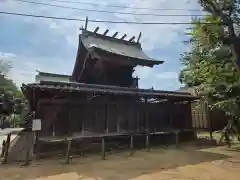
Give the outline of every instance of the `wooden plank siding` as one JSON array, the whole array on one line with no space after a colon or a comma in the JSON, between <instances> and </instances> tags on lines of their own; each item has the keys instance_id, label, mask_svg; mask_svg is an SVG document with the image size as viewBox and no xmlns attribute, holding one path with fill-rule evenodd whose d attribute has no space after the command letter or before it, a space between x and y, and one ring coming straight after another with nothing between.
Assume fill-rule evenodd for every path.
<instances>
[{"instance_id":1,"label":"wooden plank siding","mask_svg":"<svg viewBox=\"0 0 240 180\"><path fill-rule=\"evenodd\" d=\"M213 131L221 130L226 124L227 122L227 117L224 112L219 109L215 108L216 109L211 110L208 108L206 102L205 103L204 99L199 99L191 104L192 122L192 127L196 129L203 130L207 130L211 129ZM198 92L197 92L196 88L189 88L184 91L191 93L191 95L195 96L199 96Z\"/></svg>"},{"instance_id":2,"label":"wooden plank siding","mask_svg":"<svg viewBox=\"0 0 240 180\"><path fill-rule=\"evenodd\" d=\"M74 133L86 131L97 134L100 133L132 132L145 132L143 131L156 132L172 128L181 129L191 129L191 114L188 103L184 104L169 103L167 106L166 103L144 103L122 102L108 103L91 101L89 102L75 102L73 101L69 102L62 100L39 100L38 117L42 119L43 128L41 134L44 135L48 135L53 134L57 136L67 135L71 135Z\"/></svg>"}]
</instances>

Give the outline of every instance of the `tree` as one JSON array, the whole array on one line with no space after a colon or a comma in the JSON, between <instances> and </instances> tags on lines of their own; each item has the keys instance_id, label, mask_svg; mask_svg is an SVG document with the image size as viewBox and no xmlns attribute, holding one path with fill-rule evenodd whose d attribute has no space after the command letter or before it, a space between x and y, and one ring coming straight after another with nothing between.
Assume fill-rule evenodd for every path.
<instances>
[{"instance_id":1,"label":"tree","mask_svg":"<svg viewBox=\"0 0 240 180\"><path fill-rule=\"evenodd\" d=\"M202 6L204 10L211 14L211 16L215 19L219 19L221 23L221 30L219 36L221 41L225 44L226 44L230 45L232 53L235 59L235 63L237 70L240 70L240 40L239 27L240 19L239 12L240 14L239 0L199 0L200 5Z\"/></svg>"},{"instance_id":2,"label":"tree","mask_svg":"<svg viewBox=\"0 0 240 180\"><path fill-rule=\"evenodd\" d=\"M10 95L14 97L23 99L24 97L22 93L16 85L11 79L7 78L8 73L11 68L11 63L8 61L0 60L0 94L6 94Z\"/></svg>"},{"instance_id":3,"label":"tree","mask_svg":"<svg viewBox=\"0 0 240 180\"><path fill-rule=\"evenodd\" d=\"M209 103L211 108L218 107L225 111L226 114L239 119L240 115L240 73L236 71L236 59L238 51L236 44L238 41L237 26L238 28L238 15L239 9L236 5L238 1L220 0L216 1L204 0L199 0L202 7L209 12L208 16L202 20L195 20L194 25L189 34L190 38L187 43L190 45L190 51L183 54L181 60L184 66L179 77L180 82L184 83L189 87L197 87L199 92L205 99ZM230 121L231 124L234 121Z\"/></svg>"},{"instance_id":4,"label":"tree","mask_svg":"<svg viewBox=\"0 0 240 180\"><path fill-rule=\"evenodd\" d=\"M0 60L0 110L1 118L3 118L3 121L0 121L4 124L0 124L4 126L5 123L9 121L5 121L13 114L15 115L12 117L20 117L17 115L21 114L21 112L24 107L24 102L23 104L24 98L24 97L22 93L11 79L7 78L8 73L11 67L10 63L7 61Z\"/></svg>"},{"instance_id":5,"label":"tree","mask_svg":"<svg viewBox=\"0 0 240 180\"><path fill-rule=\"evenodd\" d=\"M210 103L210 105L220 107L225 110L229 114L236 115L237 112L233 112L230 107L231 104L236 104L235 106L239 106L235 103L237 102L239 97L238 92L240 89L240 84L239 82L240 78L239 73L233 70L234 66L233 56L230 48L228 45L224 45L218 37L220 36L218 30L222 27L209 16L203 20L207 23L213 23L211 24L205 24L197 23L193 28L189 34L191 38L188 42L190 46L190 51L183 54L181 60L185 67L180 74L180 81L185 84L189 87L197 86L199 91Z\"/></svg>"}]
</instances>

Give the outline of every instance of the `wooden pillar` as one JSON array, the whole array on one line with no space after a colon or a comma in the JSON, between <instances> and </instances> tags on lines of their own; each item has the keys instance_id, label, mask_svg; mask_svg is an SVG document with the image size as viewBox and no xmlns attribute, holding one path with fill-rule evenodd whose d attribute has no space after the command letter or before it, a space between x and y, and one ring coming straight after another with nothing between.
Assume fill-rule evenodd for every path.
<instances>
[{"instance_id":1,"label":"wooden pillar","mask_svg":"<svg viewBox=\"0 0 240 180\"><path fill-rule=\"evenodd\" d=\"M197 117L200 129L204 128L204 121L203 123L204 119L204 116L201 116L200 112L199 111L197 115L198 119Z\"/></svg>"},{"instance_id":2,"label":"wooden pillar","mask_svg":"<svg viewBox=\"0 0 240 180\"><path fill-rule=\"evenodd\" d=\"M87 108L86 110L86 106L81 109L84 109L85 107L85 114L84 112L82 116L80 116L81 125L81 129L82 127L81 132L85 131L84 130L84 123L85 115ZM82 106L84 105L82 104L81 104Z\"/></svg>"},{"instance_id":3,"label":"wooden pillar","mask_svg":"<svg viewBox=\"0 0 240 180\"><path fill-rule=\"evenodd\" d=\"M205 106L206 118L208 119L208 123L209 129L208 127L209 131L210 139L212 140L213 139L212 130L213 132L212 127L212 123L210 113L212 112L209 110L209 106L207 101L206 100Z\"/></svg>"},{"instance_id":4,"label":"wooden pillar","mask_svg":"<svg viewBox=\"0 0 240 180\"><path fill-rule=\"evenodd\" d=\"M149 110L147 98L145 98L145 116L146 130L146 150L149 151L149 145L150 147L149 138Z\"/></svg>"},{"instance_id":5,"label":"wooden pillar","mask_svg":"<svg viewBox=\"0 0 240 180\"><path fill-rule=\"evenodd\" d=\"M130 154L131 156L134 152L134 142L133 135L131 135L130 138Z\"/></svg>"},{"instance_id":6,"label":"wooden pillar","mask_svg":"<svg viewBox=\"0 0 240 180\"><path fill-rule=\"evenodd\" d=\"M172 114L176 113L175 108L174 110L174 105L173 101L168 101L168 112L170 123L170 128L174 128L175 127L174 122L174 120Z\"/></svg>"},{"instance_id":7,"label":"wooden pillar","mask_svg":"<svg viewBox=\"0 0 240 180\"><path fill-rule=\"evenodd\" d=\"M53 112L52 121L53 119L52 124L52 136L55 136L56 132L55 134L55 120L59 111L59 108L55 108L53 111L55 112Z\"/></svg>"},{"instance_id":8,"label":"wooden pillar","mask_svg":"<svg viewBox=\"0 0 240 180\"><path fill-rule=\"evenodd\" d=\"M66 118L67 122L67 133L68 135L72 135L73 134L72 125L73 121L72 123L71 116L72 116L71 113L72 115L71 111L71 107L67 106L64 108L67 112L67 120Z\"/></svg>"},{"instance_id":9,"label":"wooden pillar","mask_svg":"<svg viewBox=\"0 0 240 180\"><path fill-rule=\"evenodd\" d=\"M96 114L95 107L93 103L93 102L90 101L89 103L90 105L90 109L91 117L90 115L91 123L92 131L95 132L96 130L96 123L95 118L96 120Z\"/></svg>"},{"instance_id":10,"label":"wooden pillar","mask_svg":"<svg viewBox=\"0 0 240 180\"><path fill-rule=\"evenodd\" d=\"M105 107L105 133L108 133L109 129L108 128L108 105L106 102Z\"/></svg>"},{"instance_id":11,"label":"wooden pillar","mask_svg":"<svg viewBox=\"0 0 240 180\"><path fill-rule=\"evenodd\" d=\"M35 144L34 149L36 160L40 159L39 158L39 133L37 130L35 133L34 131L35 137Z\"/></svg>"},{"instance_id":12,"label":"wooden pillar","mask_svg":"<svg viewBox=\"0 0 240 180\"><path fill-rule=\"evenodd\" d=\"M150 149L149 136L148 131L146 134L146 150L149 151Z\"/></svg>"},{"instance_id":13,"label":"wooden pillar","mask_svg":"<svg viewBox=\"0 0 240 180\"><path fill-rule=\"evenodd\" d=\"M23 166L28 166L29 165L30 155L31 148L33 143L32 140L33 133L31 132L27 132L26 135L26 141L27 145L26 143L27 147L25 157L25 164L24 162Z\"/></svg>"},{"instance_id":14,"label":"wooden pillar","mask_svg":"<svg viewBox=\"0 0 240 180\"><path fill-rule=\"evenodd\" d=\"M6 142L7 141L3 140L2 145L2 149L0 158L3 158L4 156L6 146Z\"/></svg>"},{"instance_id":15,"label":"wooden pillar","mask_svg":"<svg viewBox=\"0 0 240 180\"><path fill-rule=\"evenodd\" d=\"M31 132L26 132L26 147L25 162L23 165L23 166L27 166L29 165L30 157L30 153L31 149L34 145L34 140L33 142L34 136L34 131L33 133L31 129ZM31 118L31 123L33 123L33 119L37 118L36 117L36 114L39 112L32 111L32 106L31 108L30 103L28 103L29 110L30 108L33 115ZM35 104L35 90L33 90L32 99L33 104ZM38 109L39 103L36 104L38 105L34 108L37 109Z\"/></svg>"},{"instance_id":16,"label":"wooden pillar","mask_svg":"<svg viewBox=\"0 0 240 180\"><path fill-rule=\"evenodd\" d=\"M39 158L39 138L40 132L41 130L37 130L39 131L34 131L33 134L34 142L33 151L35 155L35 159L38 160ZM35 118L40 117L38 113L39 113L38 111L40 107L40 101L38 101L34 117L32 118ZM41 121L41 127L42 125L42 119ZM42 129L42 127L40 128Z\"/></svg>"},{"instance_id":17,"label":"wooden pillar","mask_svg":"<svg viewBox=\"0 0 240 180\"><path fill-rule=\"evenodd\" d=\"M71 147L72 139L67 139L67 146L66 159L66 164L69 164L70 162L71 156L70 155Z\"/></svg>"},{"instance_id":18,"label":"wooden pillar","mask_svg":"<svg viewBox=\"0 0 240 180\"><path fill-rule=\"evenodd\" d=\"M146 128L146 132L149 132L149 114L148 110L149 110L147 99L146 97L145 99L145 120Z\"/></svg>"},{"instance_id":19,"label":"wooden pillar","mask_svg":"<svg viewBox=\"0 0 240 180\"><path fill-rule=\"evenodd\" d=\"M105 138L103 136L101 140L102 140L102 159L105 160L106 158L105 144Z\"/></svg>"},{"instance_id":20,"label":"wooden pillar","mask_svg":"<svg viewBox=\"0 0 240 180\"><path fill-rule=\"evenodd\" d=\"M4 155L3 160L3 164L7 164L8 156L9 149L11 140L11 134L10 132L7 136L6 144L4 148Z\"/></svg>"},{"instance_id":21,"label":"wooden pillar","mask_svg":"<svg viewBox=\"0 0 240 180\"><path fill-rule=\"evenodd\" d=\"M175 131L175 139L176 137L175 141L176 147L179 147L179 132L181 131Z\"/></svg>"},{"instance_id":22,"label":"wooden pillar","mask_svg":"<svg viewBox=\"0 0 240 180\"><path fill-rule=\"evenodd\" d=\"M119 114L121 113L119 113L120 109L119 105L120 107L119 102L117 102L117 132L120 132L120 124L119 119L120 121L119 117L120 118Z\"/></svg>"},{"instance_id":23,"label":"wooden pillar","mask_svg":"<svg viewBox=\"0 0 240 180\"><path fill-rule=\"evenodd\" d=\"M137 132L141 131L140 130L139 123L140 119L139 121L139 111L140 105L138 104L136 104L136 108L137 112L136 110L137 115L136 119L137 117Z\"/></svg>"}]
</instances>

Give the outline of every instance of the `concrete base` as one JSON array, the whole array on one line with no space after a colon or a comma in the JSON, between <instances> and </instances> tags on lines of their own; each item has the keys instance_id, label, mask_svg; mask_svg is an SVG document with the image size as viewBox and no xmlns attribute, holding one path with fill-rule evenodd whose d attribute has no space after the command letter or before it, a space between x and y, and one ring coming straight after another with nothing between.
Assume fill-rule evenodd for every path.
<instances>
[{"instance_id":1,"label":"concrete base","mask_svg":"<svg viewBox=\"0 0 240 180\"><path fill-rule=\"evenodd\" d=\"M10 139L11 143L12 143L20 132L24 129L22 128L7 128L3 129L0 129L0 153L2 149L2 144L5 139L6 142L7 138L7 136L10 132L11 134L11 141Z\"/></svg>"},{"instance_id":2,"label":"concrete base","mask_svg":"<svg viewBox=\"0 0 240 180\"><path fill-rule=\"evenodd\" d=\"M9 151L8 160L9 162L18 161L25 161L26 157L27 150L28 146L28 144L31 144L30 153L30 160L35 158L35 156L33 150L34 138L32 133L26 132L23 132L19 133L12 143L11 143Z\"/></svg>"}]
</instances>

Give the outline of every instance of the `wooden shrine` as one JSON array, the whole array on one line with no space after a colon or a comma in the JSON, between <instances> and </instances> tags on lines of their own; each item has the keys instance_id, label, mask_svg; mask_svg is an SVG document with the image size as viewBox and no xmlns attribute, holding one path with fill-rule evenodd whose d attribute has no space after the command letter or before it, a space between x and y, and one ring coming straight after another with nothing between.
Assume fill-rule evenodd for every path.
<instances>
[{"instance_id":1,"label":"wooden shrine","mask_svg":"<svg viewBox=\"0 0 240 180\"><path fill-rule=\"evenodd\" d=\"M192 130L191 107L191 101L198 99L189 93L148 89L142 89L138 88L138 78L134 78L132 75L136 66L145 66L152 67L163 63L163 61L158 61L147 56L143 51L140 44L141 32L137 38L133 37L126 39L127 35L117 38L117 32L112 35L108 35L108 29L100 35L98 26L94 31L89 31L85 26L79 36L79 43L75 65L72 74L70 82L63 82L41 81L37 83L27 84L22 84L22 90L29 102L31 111L35 111L36 118L42 120L42 128L38 135L38 139L47 140L66 139L67 137L72 139L97 138L101 140L108 138L114 139L116 137L128 136L132 138L141 135L146 136L146 142L148 145L150 136L159 134Z\"/></svg>"}]
</instances>

